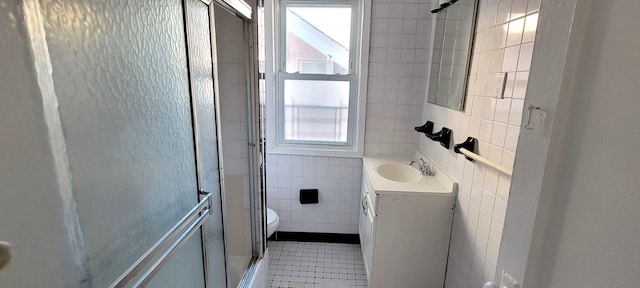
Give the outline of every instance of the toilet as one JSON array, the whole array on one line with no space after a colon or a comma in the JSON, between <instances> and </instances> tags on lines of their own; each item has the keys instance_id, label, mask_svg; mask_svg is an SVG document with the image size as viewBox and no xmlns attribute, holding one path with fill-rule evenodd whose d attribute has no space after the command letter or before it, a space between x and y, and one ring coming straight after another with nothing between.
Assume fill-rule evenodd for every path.
<instances>
[{"instance_id":1,"label":"toilet","mask_svg":"<svg viewBox=\"0 0 640 288\"><path fill-rule=\"evenodd\" d=\"M279 217L277 213L273 210L269 208L267 208L267 238L271 236L277 229L279 224Z\"/></svg>"}]
</instances>

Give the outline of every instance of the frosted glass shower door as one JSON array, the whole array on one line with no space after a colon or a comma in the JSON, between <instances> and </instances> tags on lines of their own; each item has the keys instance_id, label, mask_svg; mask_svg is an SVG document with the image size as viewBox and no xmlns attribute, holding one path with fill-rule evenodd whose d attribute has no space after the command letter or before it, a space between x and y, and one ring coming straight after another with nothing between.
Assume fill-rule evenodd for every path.
<instances>
[{"instance_id":1,"label":"frosted glass shower door","mask_svg":"<svg viewBox=\"0 0 640 288\"><path fill-rule=\"evenodd\" d=\"M193 234L169 259L150 282L149 287L208 287L226 287L224 247L218 167L217 127L213 83L210 6L196 0L179 1L173 0L136 1L105 0L41 0L41 9L52 66L52 74L64 135L71 176L72 189L84 242L81 257L89 273L82 287L108 287L199 202L199 189L212 193L212 214L197 233Z\"/></svg>"}]
</instances>

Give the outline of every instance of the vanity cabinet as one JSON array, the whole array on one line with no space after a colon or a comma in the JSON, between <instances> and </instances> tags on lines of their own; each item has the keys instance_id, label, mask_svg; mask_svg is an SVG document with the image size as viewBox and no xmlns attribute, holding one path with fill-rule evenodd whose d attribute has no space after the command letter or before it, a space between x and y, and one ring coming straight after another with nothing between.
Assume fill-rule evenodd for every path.
<instances>
[{"instance_id":1,"label":"vanity cabinet","mask_svg":"<svg viewBox=\"0 0 640 288\"><path fill-rule=\"evenodd\" d=\"M448 179L441 181L432 176L425 176L424 180L410 185L385 179L376 174L375 165L392 160L364 158L359 224L359 230L361 245L369 287L374 288L402 287L443 288L455 199L456 185Z\"/></svg>"}]
</instances>

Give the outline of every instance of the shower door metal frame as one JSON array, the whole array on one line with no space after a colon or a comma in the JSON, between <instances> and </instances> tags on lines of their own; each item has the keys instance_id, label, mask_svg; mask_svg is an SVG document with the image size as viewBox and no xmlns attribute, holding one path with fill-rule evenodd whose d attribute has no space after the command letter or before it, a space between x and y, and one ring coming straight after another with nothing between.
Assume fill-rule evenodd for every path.
<instances>
[{"instance_id":1,"label":"shower door metal frame","mask_svg":"<svg viewBox=\"0 0 640 288\"><path fill-rule=\"evenodd\" d=\"M217 71L217 48L215 45L215 38L216 32L215 25L214 6L212 0L198 0L208 7L210 40L213 84L213 95L215 119L216 148L218 156L218 173L220 197L220 208L222 219L222 224L224 259L225 270L223 274L225 278L225 286L228 285L227 271L228 267L228 254L226 249L227 237L225 221L225 208L223 172L223 157L221 136L222 132L220 112L220 104ZM194 96L192 92L192 113L194 129L194 142L196 151L197 177L198 189L201 189L200 185L203 183L200 150L199 142L196 104ZM202 226L201 232L202 256L205 287L213 287L210 275L210 267L208 263L207 248L207 239L206 226ZM188 0L183 0L185 27L185 31L188 59L189 64L193 56L190 53L188 40L190 36L188 31L189 19L187 14ZM194 86L191 82L189 86Z\"/></svg>"},{"instance_id":2,"label":"shower door metal frame","mask_svg":"<svg viewBox=\"0 0 640 288\"><path fill-rule=\"evenodd\" d=\"M251 209L252 249L253 257L259 259L263 257L266 250L266 239L265 235L266 227L265 221L266 213L266 200L264 196L264 190L261 179L260 167L264 166L263 155L264 155L260 148L262 141L260 134L260 104L257 92L258 82L258 56L256 51L257 41L257 31L255 10L248 4L242 0L213 0L220 5L213 8L215 9L220 7L239 18L243 21L244 53L245 57L247 105L248 124L249 180L250 198ZM218 90L216 86L216 95L218 95ZM217 69L213 70L217 73Z\"/></svg>"},{"instance_id":3,"label":"shower door metal frame","mask_svg":"<svg viewBox=\"0 0 640 288\"><path fill-rule=\"evenodd\" d=\"M264 167L264 154L261 148L264 141L261 136L260 98L257 93L258 77L257 30L257 23L255 11L250 5L241 0L214 0L217 5L212 5L211 18L213 19L213 10L221 8L242 20L245 63L246 91L247 98L248 152L250 204L251 236L252 258L240 281L239 287L243 287L253 273L255 264L264 257L266 250L266 204L264 179L262 171ZM215 35L217 27L212 22L212 47L215 54L216 50ZM217 55L214 55L214 84L218 82ZM215 85L216 101L219 101L219 86ZM221 172L221 177L224 177L224 167L220 156ZM223 215L227 214L224 196L223 193ZM217 114L218 118L220 106L216 105ZM218 138L220 148L222 142L221 137ZM229 258L227 254L227 267L229 267ZM222 191L224 191L224 181L222 181ZM221 119L216 123L221 126ZM225 233L225 243L227 243L227 237ZM218 154L222 156L222 149ZM226 222L223 218L226 227Z\"/></svg>"}]
</instances>

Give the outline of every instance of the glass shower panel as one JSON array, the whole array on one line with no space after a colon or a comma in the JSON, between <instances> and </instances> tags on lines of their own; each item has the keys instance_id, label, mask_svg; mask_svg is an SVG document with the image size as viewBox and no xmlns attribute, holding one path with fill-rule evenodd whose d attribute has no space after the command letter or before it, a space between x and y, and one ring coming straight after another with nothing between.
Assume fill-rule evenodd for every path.
<instances>
[{"instance_id":1,"label":"glass shower panel","mask_svg":"<svg viewBox=\"0 0 640 288\"><path fill-rule=\"evenodd\" d=\"M220 116L222 127L222 132L221 136L223 149L225 202L226 215L225 224L227 229L228 279L229 287L237 287L252 257L250 196L251 192L248 146L249 141L247 68L246 49L244 23L242 19L215 4L216 43L217 55L220 105L221 111Z\"/></svg>"},{"instance_id":2,"label":"glass shower panel","mask_svg":"<svg viewBox=\"0 0 640 288\"><path fill-rule=\"evenodd\" d=\"M212 35L216 34L213 18L213 4L207 5L199 0L186 0L187 29L190 58L191 91L195 105L195 116L199 140L197 144L199 148L200 170L199 181L200 189L211 193L213 205L211 215L203 226L204 239L206 250L204 255L207 267L207 276L209 287L223 287L227 286L223 222L219 167L219 155L221 147L217 146L218 138L217 131L221 131L220 122L220 108L219 97L213 93L215 92L213 56L217 53L216 48L212 46Z\"/></svg>"},{"instance_id":3,"label":"glass shower panel","mask_svg":"<svg viewBox=\"0 0 640 288\"><path fill-rule=\"evenodd\" d=\"M126 1L88 0L76 1L42 0L41 5L53 69L53 76L64 131L69 162L73 176L72 183L84 239L90 286L107 287L198 202L195 154L183 6L181 1ZM204 287L202 239L196 234L167 262L153 283L166 287ZM207 167L202 174L212 173L216 169ZM215 121L205 124L214 131ZM215 156L209 155L208 161L216 162ZM214 187L208 187L215 193Z\"/></svg>"}]
</instances>

